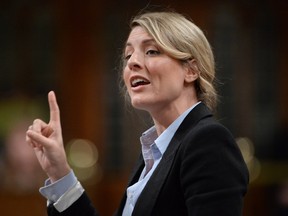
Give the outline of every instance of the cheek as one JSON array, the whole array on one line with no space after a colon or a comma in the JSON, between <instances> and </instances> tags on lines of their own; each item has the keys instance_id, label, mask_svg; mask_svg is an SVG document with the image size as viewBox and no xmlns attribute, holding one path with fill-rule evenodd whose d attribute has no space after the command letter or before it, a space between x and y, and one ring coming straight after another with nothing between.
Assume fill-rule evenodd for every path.
<instances>
[{"instance_id":1,"label":"cheek","mask_svg":"<svg viewBox=\"0 0 288 216\"><path fill-rule=\"evenodd\" d=\"M122 78L127 89L129 85L128 86L129 81L128 78L129 80L129 75L127 71L125 71L125 68L122 75Z\"/></svg>"}]
</instances>

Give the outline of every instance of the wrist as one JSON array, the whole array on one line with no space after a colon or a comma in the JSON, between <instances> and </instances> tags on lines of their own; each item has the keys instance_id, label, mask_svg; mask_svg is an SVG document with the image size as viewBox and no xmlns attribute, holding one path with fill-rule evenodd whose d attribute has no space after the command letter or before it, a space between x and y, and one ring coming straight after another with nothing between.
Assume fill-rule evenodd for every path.
<instances>
[{"instance_id":1,"label":"wrist","mask_svg":"<svg viewBox=\"0 0 288 216\"><path fill-rule=\"evenodd\" d=\"M53 183L61 179L65 176L69 174L71 171L71 169L69 165L68 164L64 167L62 167L55 170L55 172L50 172L52 173L48 174L49 180L50 178L51 183Z\"/></svg>"}]
</instances>

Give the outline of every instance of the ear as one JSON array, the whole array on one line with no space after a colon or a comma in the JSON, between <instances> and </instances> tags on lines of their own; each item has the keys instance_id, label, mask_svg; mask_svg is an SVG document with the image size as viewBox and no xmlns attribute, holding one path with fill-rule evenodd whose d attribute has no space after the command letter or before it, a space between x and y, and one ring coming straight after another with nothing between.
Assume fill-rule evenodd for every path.
<instances>
[{"instance_id":1,"label":"ear","mask_svg":"<svg viewBox=\"0 0 288 216\"><path fill-rule=\"evenodd\" d=\"M191 83L195 81L197 79L198 79L200 71L199 73L199 71L197 63L195 59L190 59L192 60L188 60L186 67L188 68L186 68L185 81L187 83Z\"/></svg>"}]
</instances>

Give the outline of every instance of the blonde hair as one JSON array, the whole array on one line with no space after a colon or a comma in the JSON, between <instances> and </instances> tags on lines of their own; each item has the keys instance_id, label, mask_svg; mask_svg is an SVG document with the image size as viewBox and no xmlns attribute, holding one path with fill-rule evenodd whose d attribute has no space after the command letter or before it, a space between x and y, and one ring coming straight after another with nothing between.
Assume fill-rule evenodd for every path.
<instances>
[{"instance_id":1,"label":"blonde hair","mask_svg":"<svg viewBox=\"0 0 288 216\"><path fill-rule=\"evenodd\" d=\"M197 95L197 98L203 102L213 111L217 103L217 94L214 86L215 72L215 66L213 53L210 45L204 34L200 28L196 26L193 22L186 18L182 14L168 11L170 12L146 12L135 17L131 20L130 25L131 31L134 27L139 26L143 28L154 38L156 42L165 53L171 57L179 60L184 63L189 63L190 60L195 59L197 66L199 76L195 83L195 87Z\"/></svg>"}]
</instances>

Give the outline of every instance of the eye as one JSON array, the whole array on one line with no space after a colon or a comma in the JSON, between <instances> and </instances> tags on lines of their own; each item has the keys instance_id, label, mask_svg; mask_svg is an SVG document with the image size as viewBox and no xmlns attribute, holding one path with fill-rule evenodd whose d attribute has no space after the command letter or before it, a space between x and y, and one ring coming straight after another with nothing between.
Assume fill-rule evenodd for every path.
<instances>
[{"instance_id":1,"label":"eye","mask_svg":"<svg viewBox=\"0 0 288 216\"><path fill-rule=\"evenodd\" d=\"M126 61L130 59L131 55L132 54L127 54L129 55L125 55L124 58Z\"/></svg>"},{"instance_id":2,"label":"eye","mask_svg":"<svg viewBox=\"0 0 288 216\"><path fill-rule=\"evenodd\" d=\"M153 55L151 56L155 55L159 55L161 53L157 50L149 50L145 53L148 55Z\"/></svg>"}]
</instances>

